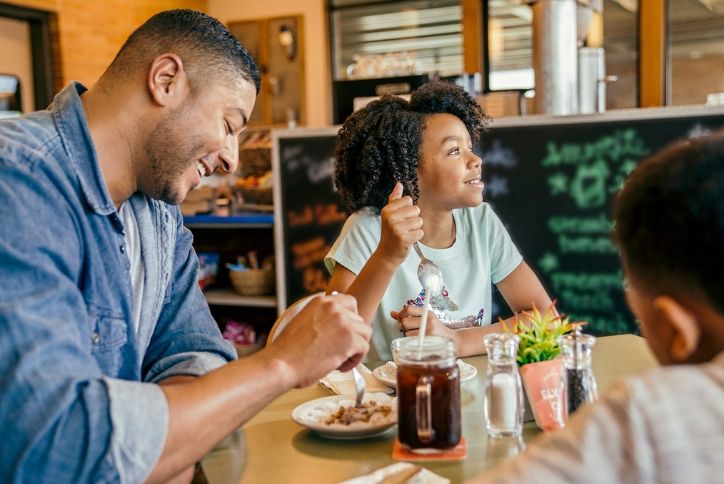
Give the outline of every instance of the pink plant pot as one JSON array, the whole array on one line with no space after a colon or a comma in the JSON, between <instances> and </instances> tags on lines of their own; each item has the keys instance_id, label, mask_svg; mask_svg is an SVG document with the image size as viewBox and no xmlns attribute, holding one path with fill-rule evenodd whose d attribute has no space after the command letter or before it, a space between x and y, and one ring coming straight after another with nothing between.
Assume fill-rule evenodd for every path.
<instances>
[{"instance_id":1,"label":"pink plant pot","mask_svg":"<svg viewBox=\"0 0 724 484\"><path fill-rule=\"evenodd\" d=\"M562 377L562 361L560 358L527 364L519 368L525 392L537 426L546 431L556 429L565 426L564 397L564 387Z\"/></svg>"}]
</instances>

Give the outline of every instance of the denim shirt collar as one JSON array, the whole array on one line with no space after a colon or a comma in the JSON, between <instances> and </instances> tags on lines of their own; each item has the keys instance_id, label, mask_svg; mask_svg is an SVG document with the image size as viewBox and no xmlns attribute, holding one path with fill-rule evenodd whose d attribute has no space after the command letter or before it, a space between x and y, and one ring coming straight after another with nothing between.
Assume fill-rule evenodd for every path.
<instances>
[{"instance_id":1,"label":"denim shirt collar","mask_svg":"<svg viewBox=\"0 0 724 484\"><path fill-rule=\"evenodd\" d=\"M89 207L99 215L109 215L116 212L116 208L105 184L97 154L88 126L80 96L88 89L78 82L73 81L57 95L50 108L53 114L57 127L70 160L72 167L80 182L83 195Z\"/></svg>"}]
</instances>

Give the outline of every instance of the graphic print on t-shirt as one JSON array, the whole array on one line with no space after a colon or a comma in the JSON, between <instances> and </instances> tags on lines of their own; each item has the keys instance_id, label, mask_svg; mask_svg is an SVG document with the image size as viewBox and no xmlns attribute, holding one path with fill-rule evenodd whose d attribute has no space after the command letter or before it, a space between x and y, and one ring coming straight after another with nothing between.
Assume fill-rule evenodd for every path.
<instances>
[{"instance_id":1,"label":"graphic print on t-shirt","mask_svg":"<svg viewBox=\"0 0 724 484\"><path fill-rule=\"evenodd\" d=\"M452 319L448 316L448 312L458 311L459 307L450 296L447 289L444 285L440 295L432 296L430 303L430 308L441 322L447 326L453 329L476 326L481 326L483 321L484 308L481 308L476 315L470 315L456 319ZM424 304L426 295L424 287L419 293L415 299L409 299L406 305L414 305L421 308Z\"/></svg>"}]
</instances>

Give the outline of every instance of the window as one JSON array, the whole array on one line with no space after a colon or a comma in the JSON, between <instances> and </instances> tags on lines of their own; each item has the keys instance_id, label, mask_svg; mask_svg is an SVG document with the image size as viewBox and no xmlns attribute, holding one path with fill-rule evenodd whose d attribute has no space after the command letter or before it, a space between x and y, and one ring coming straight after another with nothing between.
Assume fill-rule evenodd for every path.
<instances>
[{"instance_id":1,"label":"window","mask_svg":"<svg viewBox=\"0 0 724 484\"><path fill-rule=\"evenodd\" d=\"M532 29L533 14L531 6L522 3L518 0L488 0L487 5L488 23L487 27L488 49L488 89L493 91L506 90L522 90L534 88L533 52L532 43L533 34ZM638 65L637 47L638 0L603 0L603 43L606 65L606 74L616 76L618 81L607 84L607 109L635 107L637 103Z\"/></svg>"},{"instance_id":2,"label":"window","mask_svg":"<svg viewBox=\"0 0 724 484\"><path fill-rule=\"evenodd\" d=\"M604 32L603 45L605 53L606 74L616 76L617 80L606 84L606 109L631 108L637 107L638 103L638 0L604 0L603 25Z\"/></svg>"},{"instance_id":3,"label":"window","mask_svg":"<svg viewBox=\"0 0 724 484\"><path fill-rule=\"evenodd\" d=\"M534 85L533 54L532 47L532 10L530 6L521 3L517 0L489 0L488 5L488 62L489 66L488 89L493 91L506 90L519 90L532 89Z\"/></svg>"},{"instance_id":4,"label":"window","mask_svg":"<svg viewBox=\"0 0 724 484\"><path fill-rule=\"evenodd\" d=\"M382 2L378 0L355 1L349 0L332 0L330 6L333 46L333 75L336 80L347 79L347 68L355 62L354 55L373 55L401 52L407 52L418 67L419 72L434 73L444 76L460 75L463 70L463 50L460 0L413 0Z\"/></svg>"},{"instance_id":5,"label":"window","mask_svg":"<svg viewBox=\"0 0 724 484\"><path fill-rule=\"evenodd\" d=\"M709 100L709 104L724 104L724 84L724 0L669 0L669 55L670 105L703 104Z\"/></svg>"},{"instance_id":6,"label":"window","mask_svg":"<svg viewBox=\"0 0 724 484\"><path fill-rule=\"evenodd\" d=\"M21 90L20 88L21 82L18 76L10 74L0 74L0 118L15 116L20 115L22 111L21 100Z\"/></svg>"}]
</instances>

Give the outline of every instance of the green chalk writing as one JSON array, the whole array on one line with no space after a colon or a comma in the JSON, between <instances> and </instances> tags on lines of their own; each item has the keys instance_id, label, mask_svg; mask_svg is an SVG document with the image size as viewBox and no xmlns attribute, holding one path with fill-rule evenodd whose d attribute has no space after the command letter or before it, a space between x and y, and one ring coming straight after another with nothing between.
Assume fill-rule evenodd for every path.
<instances>
[{"instance_id":1,"label":"green chalk writing","mask_svg":"<svg viewBox=\"0 0 724 484\"><path fill-rule=\"evenodd\" d=\"M554 290L559 293L567 289L572 289L582 291L592 291L605 289L609 289L621 291L623 289L621 272L619 271L614 273L559 272L551 274L551 279Z\"/></svg>"},{"instance_id":2,"label":"green chalk writing","mask_svg":"<svg viewBox=\"0 0 724 484\"><path fill-rule=\"evenodd\" d=\"M548 226L553 233L558 234L610 234L613 224L605 214L601 213L594 217L558 216L551 217L548 221Z\"/></svg>"}]
</instances>

